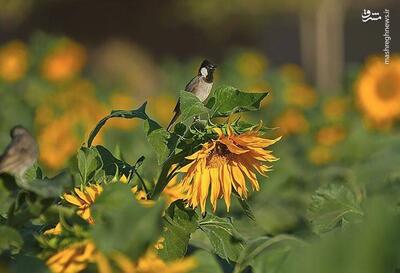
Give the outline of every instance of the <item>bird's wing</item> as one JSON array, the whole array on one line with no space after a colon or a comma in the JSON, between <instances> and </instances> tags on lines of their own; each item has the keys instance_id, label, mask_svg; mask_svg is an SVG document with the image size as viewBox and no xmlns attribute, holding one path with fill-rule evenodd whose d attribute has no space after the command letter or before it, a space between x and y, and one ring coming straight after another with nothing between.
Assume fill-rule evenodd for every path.
<instances>
[{"instance_id":1,"label":"bird's wing","mask_svg":"<svg viewBox=\"0 0 400 273\"><path fill-rule=\"evenodd\" d=\"M13 139L11 143L7 146L4 152L0 157L0 171L4 171L11 170L15 167L19 165L25 158L29 152L33 147L29 146L32 145L32 144L30 140L23 137L19 138L17 138Z\"/></svg>"},{"instance_id":2,"label":"bird's wing","mask_svg":"<svg viewBox=\"0 0 400 273\"><path fill-rule=\"evenodd\" d=\"M200 76L196 76L186 85L185 89L186 90L184 91L193 92L195 87L198 86L200 80Z\"/></svg>"},{"instance_id":3,"label":"bird's wing","mask_svg":"<svg viewBox=\"0 0 400 273\"><path fill-rule=\"evenodd\" d=\"M15 145L16 141L14 139L6 148L2 155L0 157L0 171L5 171L9 169L9 167L11 167L17 163L18 163L19 159L18 145Z\"/></svg>"},{"instance_id":4,"label":"bird's wing","mask_svg":"<svg viewBox=\"0 0 400 273\"><path fill-rule=\"evenodd\" d=\"M185 91L192 92L193 92L194 88L198 85L200 79L199 76L195 76L185 87ZM180 112L180 101L178 98L178 101L174 109L174 112L179 114Z\"/></svg>"}]
</instances>

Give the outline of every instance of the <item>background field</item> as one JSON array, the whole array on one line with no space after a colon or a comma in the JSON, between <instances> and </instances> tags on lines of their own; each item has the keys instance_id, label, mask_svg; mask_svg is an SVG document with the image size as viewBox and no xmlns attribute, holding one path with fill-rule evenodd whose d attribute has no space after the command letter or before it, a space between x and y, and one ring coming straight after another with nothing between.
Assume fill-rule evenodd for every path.
<instances>
[{"instance_id":1,"label":"background field","mask_svg":"<svg viewBox=\"0 0 400 273\"><path fill-rule=\"evenodd\" d=\"M147 100L149 115L166 127L180 91L195 74L202 59L207 58L218 64L214 86L228 84L250 92L269 92L259 113L242 115L242 119L261 121L270 129L268 136L284 136L273 151L279 158L268 178L260 180L261 192L251 195L249 203L255 215L256 224L244 216L240 206L236 202L228 215L221 207L220 216L234 216L236 229L246 238L291 234L304 239L324 238L306 252L291 260L286 268L296 268L296 272L310 272L310 268L320 268L322 272L389 272L398 263L399 221L384 213L386 205L398 210L400 173L400 49L397 37L400 11L396 1L301 1L233 1L229 4L223 1L91 1L0 0L0 151L9 143L9 129L19 123L34 132L40 147L40 165L50 176L67 167L98 121L113 109L135 109ZM133 164L142 155L147 157L140 171L147 180L154 181L158 174L157 163L151 150L147 149L142 122L134 120L112 120L95 140ZM360 16L364 8L382 12L385 7L391 11L391 63L385 66L382 51L384 44L384 20L363 23ZM280 249L271 249L277 253L257 260L255 266L257 272L279 272ZM333 239L336 227L346 227L348 223L364 223ZM193 248L201 244L202 238L193 237ZM232 266L224 263L225 269L228 273Z\"/></svg>"}]
</instances>

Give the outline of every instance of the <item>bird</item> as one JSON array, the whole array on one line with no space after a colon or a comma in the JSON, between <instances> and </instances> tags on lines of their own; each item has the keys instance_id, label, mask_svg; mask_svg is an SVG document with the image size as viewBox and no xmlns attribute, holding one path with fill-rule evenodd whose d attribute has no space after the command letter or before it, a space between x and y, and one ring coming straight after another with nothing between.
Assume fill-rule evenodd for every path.
<instances>
[{"instance_id":1,"label":"bird","mask_svg":"<svg viewBox=\"0 0 400 273\"><path fill-rule=\"evenodd\" d=\"M21 178L24 174L37 160L39 155L39 151L37 143L33 136L29 132L27 129L22 126L18 125L13 127L10 132L11 140L10 144L6 148L4 152L0 156L0 173L7 173L15 176Z\"/></svg>"},{"instance_id":2,"label":"bird","mask_svg":"<svg viewBox=\"0 0 400 273\"><path fill-rule=\"evenodd\" d=\"M204 102L208 97L212 88L213 84L213 74L217 66L206 59L204 59L199 68L198 73L185 87L185 91L190 92L197 96L201 102ZM171 128L181 114L180 107L180 101L179 99L174 110L174 115L171 121L167 127L167 131L170 131Z\"/></svg>"}]
</instances>

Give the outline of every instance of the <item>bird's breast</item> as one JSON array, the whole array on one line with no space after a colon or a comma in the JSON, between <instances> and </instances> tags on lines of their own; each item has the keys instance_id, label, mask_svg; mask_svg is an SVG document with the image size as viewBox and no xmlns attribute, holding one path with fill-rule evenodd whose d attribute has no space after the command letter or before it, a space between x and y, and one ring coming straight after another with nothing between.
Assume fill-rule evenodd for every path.
<instances>
[{"instance_id":1,"label":"bird's breast","mask_svg":"<svg viewBox=\"0 0 400 273\"><path fill-rule=\"evenodd\" d=\"M194 94L198 97L201 102L205 101L209 95L212 88L213 83L207 83L206 81L202 80L200 80L197 86L193 91Z\"/></svg>"}]
</instances>

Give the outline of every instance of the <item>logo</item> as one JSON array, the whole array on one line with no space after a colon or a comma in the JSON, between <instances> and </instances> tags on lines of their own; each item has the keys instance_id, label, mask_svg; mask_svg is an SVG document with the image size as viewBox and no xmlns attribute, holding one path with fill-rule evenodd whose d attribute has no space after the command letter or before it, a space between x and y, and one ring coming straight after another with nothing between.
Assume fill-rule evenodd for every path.
<instances>
[{"instance_id":1,"label":"logo","mask_svg":"<svg viewBox=\"0 0 400 273\"><path fill-rule=\"evenodd\" d=\"M382 18L379 13L380 12L370 12L372 11L368 9L364 9L361 15L362 21L362 22L375 21L381 20Z\"/></svg>"}]
</instances>

